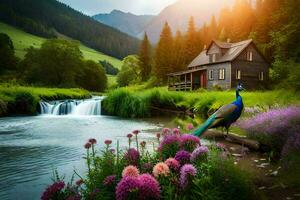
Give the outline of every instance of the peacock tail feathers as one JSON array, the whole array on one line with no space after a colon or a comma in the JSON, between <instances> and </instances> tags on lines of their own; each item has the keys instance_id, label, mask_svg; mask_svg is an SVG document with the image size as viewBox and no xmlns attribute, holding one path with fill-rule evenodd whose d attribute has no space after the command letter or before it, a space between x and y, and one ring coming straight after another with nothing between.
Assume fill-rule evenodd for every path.
<instances>
[{"instance_id":1,"label":"peacock tail feathers","mask_svg":"<svg viewBox=\"0 0 300 200\"><path fill-rule=\"evenodd\" d=\"M208 128L212 125L216 118L216 113L215 113L209 117L199 128L194 131L193 135L200 137Z\"/></svg>"}]
</instances>

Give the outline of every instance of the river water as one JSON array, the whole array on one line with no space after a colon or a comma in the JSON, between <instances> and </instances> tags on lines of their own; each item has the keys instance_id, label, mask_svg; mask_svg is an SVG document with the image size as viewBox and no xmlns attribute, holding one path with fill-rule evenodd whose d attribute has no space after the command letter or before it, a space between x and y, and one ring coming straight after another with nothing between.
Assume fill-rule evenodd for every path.
<instances>
[{"instance_id":1,"label":"river water","mask_svg":"<svg viewBox=\"0 0 300 200\"><path fill-rule=\"evenodd\" d=\"M127 147L127 134L136 129L143 130L139 136L141 140L149 141L148 144L152 146L151 142L156 141L154 133L162 128L162 123L155 122L152 120L127 120L114 117L95 115L70 115L61 116L53 115L44 115L25 117L16 117L0 118L0 200L10 199L15 200L32 200L39 199L43 190L51 181L53 170L57 169L61 175L65 175L67 179L71 177L74 169L81 174L84 173L86 166L82 158L85 152L83 146L89 138L96 138L98 142L98 149L104 146L104 140L109 139L113 140L113 146L118 139L122 147Z\"/></svg>"}]
</instances>

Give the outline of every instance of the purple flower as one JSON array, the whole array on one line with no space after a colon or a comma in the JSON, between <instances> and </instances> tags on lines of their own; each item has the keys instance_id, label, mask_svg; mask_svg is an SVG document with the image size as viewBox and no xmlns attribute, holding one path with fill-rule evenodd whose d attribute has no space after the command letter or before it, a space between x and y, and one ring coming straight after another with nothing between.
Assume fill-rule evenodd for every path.
<instances>
[{"instance_id":1,"label":"purple flower","mask_svg":"<svg viewBox=\"0 0 300 200\"><path fill-rule=\"evenodd\" d=\"M175 158L178 162L179 161L180 164L183 165L187 163L189 163L190 159L190 155L191 156L189 152L184 150L180 150L182 151L178 151L175 156Z\"/></svg>"},{"instance_id":2,"label":"purple flower","mask_svg":"<svg viewBox=\"0 0 300 200\"><path fill-rule=\"evenodd\" d=\"M113 185L111 184L115 183L116 179L116 175L109 175L111 176L107 176L103 181L103 185L106 186Z\"/></svg>"},{"instance_id":3,"label":"purple flower","mask_svg":"<svg viewBox=\"0 0 300 200\"><path fill-rule=\"evenodd\" d=\"M167 128L164 128L163 127L162 132L164 136L167 135L171 133L171 129Z\"/></svg>"},{"instance_id":4,"label":"purple flower","mask_svg":"<svg viewBox=\"0 0 300 200\"><path fill-rule=\"evenodd\" d=\"M191 123L187 125L187 130L191 130L194 129L193 123L192 125Z\"/></svg>"},{"instance_id":5,"label":"purple flower","mask_svg":"<svg viewBox=\"0 0 300 200\"><path fill-rule=\"evenodd\" d=\"M87 142L84 146L85 149L90 149L92 145L91 143Z\"/></svg>"},{"instance_id":6,"label":"purple flower","mask_svg":"<svg viewBox=\"0 0 300 200\"><path fill-rule=\"evenodd\" d=\"M179 169L180 165L178 161L176 159L172 158L168 158L165 162L165 164L167 164L170 169L177 171Z\"/></svg>"},{"instance_id":7,"label":"purple flower","mask_svg":"<svg viewBox=\"0 0 300 200\"><path fill-rule=\"evenodd\" d=\"M139 199L143 200L152 199L159 199L160 197L160 187L158 182L154 177L149 174L143 174L139 176L138 179L140 183L140 187L139 190L140 194L139 195Z\"/></svg>"},{"instance_id":8,"label":"purple flower","mask_svg":"<svg viewBox=\"0 0 300 200\"><path fill-rule=\"evenodd\" d=\"M54 183L53 184L46 188L46 189L43 193L41 199L42 200L50 200L55 194L56 196L58 192L59 192L65 187L65 183L63 181L59 181Z\"/></svg>"},{"instance_id":9,"label":"purple flower","mask_svg":"<svg viewBox=\"0 0 300 200\"><path fill-rule=\"evenodd\" d=\"M98 143L97 142L97 140L93 138L90 138L89 141L89 143L94 144Z\"/></svg>"},{"instance_id":10,"label":"purple flower","mask_svg":"<svg viewBox=\"0 0 300 200\"><path fill-rule=\"evenodd\" d=\"M148 163L144 163L142 166L142 171L145 172L152 172L153 166L154 165L150 162Z\"/></svg>"},{"instance_id":11,"label":"purple flower","mask_svg":"<svg viewBox=\"0 0 300 200\"><path fill-rule=\"evenodd\" d=\"M139 162L140 155L138 151L136 149L132 148L130 149L126 152L124 156L125 160L128 165L132 165L137 166Z\"/></svg>"},{"instance_id":12,"label":"purple flower","mask_svg":"<svg viewBox=\"0 0 300 200\"><path fill-rule=\"evenodd\" d=\"M116 199L119 200L126 200L130 195L132 193L138 192L140 187L140 182L138 179L138 178L127 176L126 176L121 179L121 181L117 184L116 191Z\"/></svg>"},{"instance_id":13,"label":"purple flower","mask_svg":"<svg viewBox=\"0 0 300 200\"><path fill-rule=\"evenodd\" d=\"M165 135L159 145L158 150L161 152L164 159L171 157L173 157L175 154L180 148L180 138L178 136L169 134L170 135Z\"/></svg>"},{"instance_id":14,"label":"purple flower","mask_svg":"<svg viewBox=\"0 0 300 200\"><path fill-rule=\"evenodd\" d=\"M191 152L199 145L200 145L200 139L197 137L193 135L187 134L185 134L180 137L181 143L181 145L183 149L188 151Z\"/></svg>"},{"instance_id":15,"label":"purple flower","mask_svg":"<svg viewBox=\"0 0 300 200\"><path fill-rule=\"evenodd\" d=\"M185 189L188 185L190 182L190 180L196 176L197 172L196 168L192 165L190 164L186 164L183 166L182 167L180 171L180 185L182 189Z\"/></svg>"},{"instance_id":16,"label":"purple flower","mask_svg":"<svg viewBox=\"0 0 300 200\"><path fill-rule=\"evenodd\" d=\"M205 160L207 158L207 154L209 150L208 149L206 146L201 146L197 148L192 152L190 160L194 162L201 159L201 160Z\"/></svg>"}]
</instances>

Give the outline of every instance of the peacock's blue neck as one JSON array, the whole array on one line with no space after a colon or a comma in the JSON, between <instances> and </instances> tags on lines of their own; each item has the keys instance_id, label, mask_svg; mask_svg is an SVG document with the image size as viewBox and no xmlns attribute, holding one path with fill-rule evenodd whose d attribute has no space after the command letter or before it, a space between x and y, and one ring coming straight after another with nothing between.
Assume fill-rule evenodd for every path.
<instances>
[{"instance_id":1,"label":"peacock's blue neck","mask_svg":"<svg viewBox=\"0 0 300 200\"><path fill-rule=\"evenodd\" d=\"M236 90L236 101L235 101L232 103L236 105L241 109L243 109L243 101L241 96L240 95L238 90Z\"/></svg>"}]
</instances>

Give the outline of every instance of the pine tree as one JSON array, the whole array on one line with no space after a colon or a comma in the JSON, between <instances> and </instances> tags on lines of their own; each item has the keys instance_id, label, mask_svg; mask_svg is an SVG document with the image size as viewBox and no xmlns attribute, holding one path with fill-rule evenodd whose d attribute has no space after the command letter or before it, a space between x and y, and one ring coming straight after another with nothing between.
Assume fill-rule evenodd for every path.
<instances>
[{"instance_id":1,"label":"pine tree","mask_svg":"<svg viewBox=\"0 0 300 200\"><path fill-rule=\"evenodd\" d=\"M218 35L217 23L214 14L211 19L210 25L209 28L209 34L210 40L212 40L217 39Z\"/></svg>"},{"instance_id":2,"label":"pine tree","mask_svg":"<svg viewBox=\"0 0 300 200\"><path fill-rule=\"evenodd\" d=\"M149 41L148 38L147 34L145 32L144 37L144 38L141 44L139 53L140 67L142 81L145 81L149 79L152 67L151 64L151 46Z\"/></svg>"},{"instance_id":3,"label":"pine tree","mask_svg":"<svg viewBox=\"0 0 300 200\"><path fill-rule=\"evenodd\" d=\"M173 42L172 33L170 28L167 22L166 22L161 33L159 42L156 49L154 61L155 61L154 69L153 71L159 81L162 81L162 83L165 83L167 79L167 74L173 72L174 72L173 65L174 61L173 60L173 50L174 50L173 46Z\"/></svg>"},{"instance_id":4,"label":"pine tree","mask_svg":"<svg viewBox=\"0 0 300 200\"><path fill-rule=\"evenodd\" d=\"M193 16L192 18L191 16L189 23L188 30L186 35L185 48L185 58L186 64L190 63L199 53L201 48L200 46L200 42L199 41L198 36L195 25Z\"/></svg>"},{"instance_id":5,"label":"pine tree","mask_svg":"<svg viewBox=\"0 0 300 200\"><path fill-rule=\"evenodd\" d=\"M232 27L232 15L231 11L227 6L220 11L220 14L218 22L218 29L219 35L218 39L222 41L224 41L230 38L230 34Z\"/></svg>"},{"instance_id":6,"label":"pine tree","mask_svg":"<svg viewBox=\"0 0 300 200\"><path fill-rule=\"evenodd\" d=\"M174 42L174 68L178 71L184 70L186 67L185 60L184 43L184 39L180 31L178 30L177 29L176 36Z\"/></svg>"}]
</instances>

